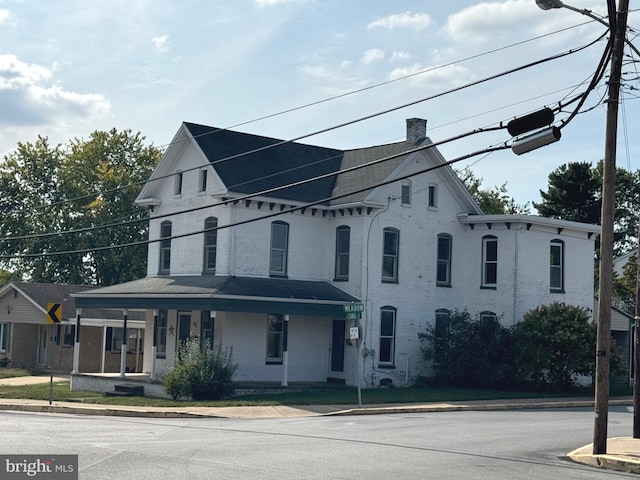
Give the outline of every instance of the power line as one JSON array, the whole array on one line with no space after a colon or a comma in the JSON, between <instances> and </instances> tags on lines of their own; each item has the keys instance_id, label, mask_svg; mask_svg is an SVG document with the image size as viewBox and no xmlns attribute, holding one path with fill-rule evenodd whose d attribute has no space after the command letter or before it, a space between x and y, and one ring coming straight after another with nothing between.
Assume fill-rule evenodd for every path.
<instances>
[{"instance_id":1,"label":"power line","mask_svg":"<svg viewBox=\"0 0 640 480\"><path fill-rule=\"evenodd\" d=\"M600 41L600 38L575 49L572 49L520 66L441 92L372 114L288 140L282 140L270 145L227 157L209 163L205 166L213 165L287 144L350 125L405 108L466 89L505 76L551 61L576 53L585 49ZM96 226L62 232L56 232L17 237L10 237L0 238L0 241L5 241L26 239L85 232L128 224L139 223L149 220L144 218L125 222L117 222L101 226ZM288 188L292 185L284 185L265 192L261 192L252 195L255 196ZM173 173L139 183L146 183L170 177L174 175ZM199 169L204 166L198 166L181 172ZM319 178L313 178L306 181L315 181ZM495 129L506 127L501 125ZM173 215L181 212L174 212ZM192 210L186 210L185 213Z\"/></svg>"},{"instance_id":2,"label":"power line","mask_svg":"<svg viewBox=\"0 0 640 480\"><path fill-rule=\"evenodd\" d=\"M201 135L209 135L214 134L220 131L233 129L307 108L311 107L394 83L421 75L456 64L462 63L528 43L564 32L593 22L596 20L588 20L584 22L552 32L514 43L478 54L469 56L462 59L450 62L416 72L394 79L372 85L341 94L270 114L223 128L216 129ZM112 193L125 189L145 184L148 180L128 184L124 186L92 193L80 196L70 199L52 203L40 208L49 208L57 205L76 201L94 197L98 195ZM299 140L332 130L332 128L290 140L295 141ZM156 148L163 149L169 147L178 142L171 142ZM164 177L158 177L153 181L162 179L175 174L170 174ZM185 171L188 171L203 167L208 165L199 166ZM340 125L335 128L340 128L346 125Z\"/></svg>"}]
</instances>

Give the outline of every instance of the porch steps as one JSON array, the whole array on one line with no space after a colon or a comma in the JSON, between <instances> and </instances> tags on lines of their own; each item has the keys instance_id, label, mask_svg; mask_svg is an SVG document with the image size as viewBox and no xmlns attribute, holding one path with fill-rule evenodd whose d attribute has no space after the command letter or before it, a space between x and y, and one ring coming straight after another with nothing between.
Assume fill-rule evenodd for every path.
<instances>
[{"instance_id":1,"label":"porch steps","mask_svg":"<svg viewBox=\"0 0 640 480\"><path fill-rule=\"evenodd\" d=\"M109 392L105 392L105 396L127 396L125 397L137 396L144 397L144 386L140 385L132 384L115 384L114 387L114 391Z\"/></svg>"}]
</instances>

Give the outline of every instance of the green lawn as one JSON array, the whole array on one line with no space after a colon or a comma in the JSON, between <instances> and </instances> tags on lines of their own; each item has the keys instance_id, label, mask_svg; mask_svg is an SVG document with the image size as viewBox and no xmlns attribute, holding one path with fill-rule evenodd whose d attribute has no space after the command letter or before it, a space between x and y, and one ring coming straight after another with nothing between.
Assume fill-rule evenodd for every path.
<instances>
[{"instance_id":1,"label":"green lawn","mask_svg":"<svg viewBox=\"0 0 640 480\"><path fill-rule=\"evenodd\" d=\"M55 382L50 390L50 383L22 386L0 386L0 398L13 398L47 400L64 401L72 399L89 403L113 405L158 406L211 406L215 407L232 406L283 405L353 405L358 403L356 387L329 386L325 389L318 388L301 391L278 393L258 393L234 397L218 401L177 401L144 397L108 397L96 392L84 392L70 391L69 381ZM391 388L361 389L362 404L386 404L511 399L570 396L581 396L586 399L593 398L593 389L585 389L567 394L545 394L528 392L438 387L439 388ZM611 397L631 395L630 388L616 388L611 391Z\"/></svg>"}]
</instances>

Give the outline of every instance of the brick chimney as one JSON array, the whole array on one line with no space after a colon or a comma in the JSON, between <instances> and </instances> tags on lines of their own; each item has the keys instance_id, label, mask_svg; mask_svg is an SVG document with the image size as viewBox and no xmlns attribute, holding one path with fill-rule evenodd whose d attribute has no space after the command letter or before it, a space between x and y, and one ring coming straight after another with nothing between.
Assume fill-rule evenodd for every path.
<instances>
[{"instance_id":1,"label":"brick chimney","mask_svg":"<svg viewBox=\"0 0 640 480\"><path fill-rule=\"evenodd\" d=\"M414 145L426 138L426 128L427 120L418 118L411 118L406 120L406 142L410 144Z\"/></svg>"}]
</instances>

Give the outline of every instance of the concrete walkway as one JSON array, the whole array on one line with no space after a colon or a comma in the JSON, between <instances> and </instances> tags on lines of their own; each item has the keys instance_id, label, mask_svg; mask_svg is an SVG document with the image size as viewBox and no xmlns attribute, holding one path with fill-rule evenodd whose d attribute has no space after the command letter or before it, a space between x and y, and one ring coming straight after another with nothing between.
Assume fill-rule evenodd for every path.
<instances>
[{"instance_id":1,"label":"concrete walkway","mask_svg":"<svg viewBox=\"0 0 640 480\"><path fill-rule=\"evenodd\" d=\"M254 419L319 416L338 415L362 415L456 411L489 411L523 409L540 409L574 407L594 407L594 401L581 398L495 400L489 401L447 402L417 404L357 405L269 406L212 407L144 407L94 404L78 402L53 402L34 400L3 398L0 394L0 410L87 415L165 418L221 418ZM640 439L626 437L608 438L606 455L594 455L592 445L581 447L567 454L573 461L607 469L640 474ZM0 390L3 385L23 385L50 382L50 376L32 376L4 379L0 379ZM610 405L633 405L633 398L610 400ZM68 380L64 377L53 377L54 382Z\"/></svg>"}]
</instances>

